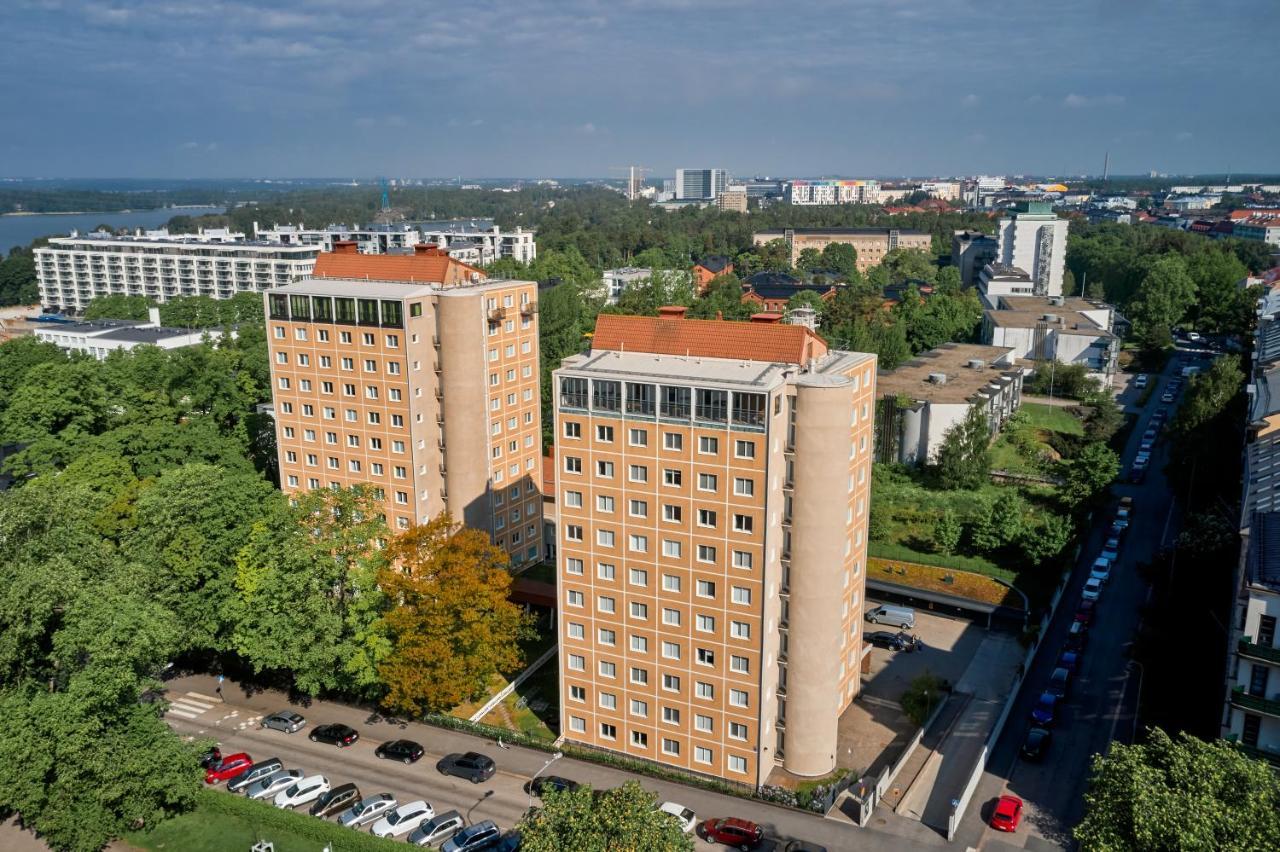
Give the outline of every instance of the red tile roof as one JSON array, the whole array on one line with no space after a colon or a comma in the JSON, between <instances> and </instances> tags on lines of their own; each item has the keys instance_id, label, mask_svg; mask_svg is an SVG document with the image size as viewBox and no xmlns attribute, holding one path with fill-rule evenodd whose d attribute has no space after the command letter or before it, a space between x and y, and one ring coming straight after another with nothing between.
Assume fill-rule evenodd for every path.
<instances>
[{"instance_id":1,"label":"red tile roof","mask_svg":"<svg viewBox=\"0 0 1280 852\"><path fill-rule=\"evenodd\" d=\"M443 254L427 253L416 253L412 255L374 255L349 252L322 253L318 256L313 276L317 278L343 278L422 283L458 284L470 280L472 273L484 274L479 270Z\"/></svg>"},{"instance_id":2,"label":"red tile roof","mask_svg":"<svg viewBox=\"0 0 1280 852\"><path fill-rule=\"evenodd\" d=\"M822 339L805 327L796 325L688 319L671 316L654 317L601 314L598 318L591 345L593 351L619 351L802 364L827 353L828 347Z\"/></svg>"}]
</instances>

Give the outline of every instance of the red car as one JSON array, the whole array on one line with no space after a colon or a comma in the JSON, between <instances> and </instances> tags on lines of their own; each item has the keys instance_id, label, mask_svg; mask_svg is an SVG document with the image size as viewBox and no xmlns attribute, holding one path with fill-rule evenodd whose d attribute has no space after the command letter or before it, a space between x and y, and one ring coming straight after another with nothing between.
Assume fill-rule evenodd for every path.
<instances>
[{"instance_id":1,"label":"red car","mask_svg":"<svg viewBox=\"0 0 1280 852\"><path fill-rule=\"evenodd\" d=\"M236 753L227 756L217 763L209 767L206 772L205 779L206 784L215 784L232 780L247 771L253 764L253 758L248 753Z\"/></svg>"},{"instance_id":2,"label":"red car","mask_svg":"<svg viewBox=\"0 0 1280 852\"><path fill-rule=\"evenodd\" d=\"M1075 615L1074 620L1082 624L1086 627L1091 625L1096 612L1096 606L1097 602L1092 600L1081 600Z\"/></svg>"},{"instance_id":3,"label":"red car","mask_svg":"<svg viewBox=\"0 0 1280 852\"><path fill-rule=\"evenodd\" d=\"M1016 831L1022 815L1023 803L1021 799L1015 796L1007 795L999 797L990 821L991 827L999 831L1010 832Z\"/></svg>"},{"instance_id":4,"label":"red car","mask_svg":"<svg viewBox=\"0 0 1280 852\"><path fill-rule=\"evenodd\" d=\"M708 819L700 826L706 840L723 844L745 850L752 849L763 838L763 828L752 822L736 818Z\"/></svg>"}]
</instances>

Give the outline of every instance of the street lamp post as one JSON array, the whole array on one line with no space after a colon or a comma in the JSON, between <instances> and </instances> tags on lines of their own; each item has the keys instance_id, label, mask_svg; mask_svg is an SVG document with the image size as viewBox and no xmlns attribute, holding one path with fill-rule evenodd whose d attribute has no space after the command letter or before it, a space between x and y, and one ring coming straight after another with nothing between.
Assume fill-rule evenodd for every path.
<instances>
[{"instance_id":1,"label":"street lamp post","mask_svg":"<svg viewBox=\"0 0 1280 852\"><path fill-rule=\"evenodd\" d=\"M532 792L534 788L534 780L540 775L557 760L563 757L563 752L555 752L544 764L530 779L527 790L528 794L528 801L527 806L532 808Z\"/></svg>"}]
</instances>

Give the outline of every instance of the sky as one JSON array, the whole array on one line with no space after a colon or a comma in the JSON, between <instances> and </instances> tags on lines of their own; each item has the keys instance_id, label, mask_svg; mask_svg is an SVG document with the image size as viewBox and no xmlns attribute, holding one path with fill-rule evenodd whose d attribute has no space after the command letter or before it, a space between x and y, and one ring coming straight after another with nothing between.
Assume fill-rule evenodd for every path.
<instances>
[{"instance_id":1,"label":"sky","mask_svg":"<svg viewBox=\"0 0 1280 852\"><path fill-rule=\"evenodd\" d=\"M274 0L0 0L0 176L55 177L561 177L622 176L614 167L642 165L659 178L678 168L726 167L733 175L844 176L1100 173L1108 151L1113 174L1280 171L1276 75L1268 69L1280 13L1277 0L521 0Z\"/></svg>"}]
</instances>

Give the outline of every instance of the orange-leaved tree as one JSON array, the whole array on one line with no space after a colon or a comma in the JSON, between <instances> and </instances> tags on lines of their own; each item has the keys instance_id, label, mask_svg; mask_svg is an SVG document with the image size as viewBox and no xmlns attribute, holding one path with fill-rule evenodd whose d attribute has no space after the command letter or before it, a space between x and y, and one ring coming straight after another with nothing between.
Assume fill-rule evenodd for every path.
<instances>
[{"instance_id":1,"label":"orange-leaved tree","mask_svg":"<svg viewBox=\"0 0 1280 852\"><path fill-rule=\"evenodd\" d=\"M384 552L386 560L377 580L391 607L382 618L393 647L379 665L379 675L387 691L382 703L392 711L416 715L425 711L442 712L486 694L495 673L513 671L524 659L517 642L532 630L530 617L507 599L511 584L506 553L490 544L486 534L456 523L447 513L395 536Z\"/></svg>"}]
</instances>

